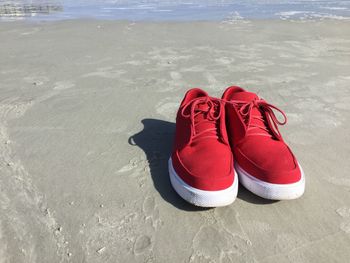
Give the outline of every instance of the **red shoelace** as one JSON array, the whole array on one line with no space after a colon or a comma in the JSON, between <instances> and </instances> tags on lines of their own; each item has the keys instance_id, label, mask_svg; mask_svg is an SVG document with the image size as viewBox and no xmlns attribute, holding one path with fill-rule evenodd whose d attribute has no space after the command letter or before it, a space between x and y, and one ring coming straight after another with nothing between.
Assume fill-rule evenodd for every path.
<instances>
[{"instance_id":1,"label":"red shoelace","mask_svg":"<svg viewBox=\"0 0 350 263\"><path fill-rule=\"evenodd\" d=\"M262 99L255 99L249 102L245 101L232 101L228 102L238 107L238 111L241 115L247 126L247 132L250 133L246 135L255 135L270 136L274 137L279 140L283 141L283 140L278 128L278 125L285 125L287 122L287 118L284 112L280 109L273 105L268 103ZM282 122L278 120L273 110L280 112L284 119ZM259 110L260 114L253 113L254 108ZM251 123L253 119L258 120L258 122ZM259 132L260 129L264 132Z\"/></svg>"},{"instance_id":2,"label":"red shoelace","mask_svg":"<svg viewBox=\"0 0 350 263\"><path fill-rule=\"evenodd\" d=\"M221 116L221 106L223 102L219 99L212 98L208 97L200 97L191 100L185 104L182 109L181 113L183 117L192 119L191 120L192 131L191 140L192 143L195 139L212 138L219 139L220 135L218 124L218 121ZM200 114L202 117L198 118Z\"/></svg>"}]
</instances>

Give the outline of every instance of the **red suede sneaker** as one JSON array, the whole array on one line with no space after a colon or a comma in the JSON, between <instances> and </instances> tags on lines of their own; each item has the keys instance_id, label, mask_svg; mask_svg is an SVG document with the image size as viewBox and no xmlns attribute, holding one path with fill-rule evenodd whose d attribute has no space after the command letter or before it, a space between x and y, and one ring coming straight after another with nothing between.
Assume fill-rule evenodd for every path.
<instances>
[{"instance_id":1,"label":"red suede sneaker","mask_svg":"<svg viewBox=\"0 0 350 263\"><path fill-rule=\"evenodd\" d=\"M176 131L173 152L169 161L169 171L171 183L173 187L180 196L187 201L195 205L205 207L215 207L229 205L234 201L237 195L238 185L238 178L234 171L233 155L231 151L227 135L225 119L225 108L221 100L215 98L209 97L207 93L200 89L191 89L186 94L180 106L176 120Z\"/></svg>"},{"instance_id":2,"label":"red suede sneaker","mask_svg":"<svg viewBox=\"0 0 350 263\"><path fill-rule=\"evenodd\" d=\"M283 139L278 129L278 125L284 125L287 120L286 116L283 111L261 99L254 93L248 92L239 87L233 86L226 89L222 98L226 103L226 113L228 133L231 146L235 159L235 168L242 185L255 194L264 198L275 200L295 199L299 197L304 193L305 185L305 180L303 172L294 155ZM280 122L275 115L273 109L278 111L284 116L284 121Z\"/></svg>"}]
</instances>

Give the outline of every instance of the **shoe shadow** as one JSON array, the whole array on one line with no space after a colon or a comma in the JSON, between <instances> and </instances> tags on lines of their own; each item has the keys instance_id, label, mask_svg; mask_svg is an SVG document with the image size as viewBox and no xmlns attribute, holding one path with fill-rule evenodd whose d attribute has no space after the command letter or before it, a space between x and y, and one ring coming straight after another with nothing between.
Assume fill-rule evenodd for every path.
<instances>
[{"instance_id":1,"label":"shoe shadow","mask_svg":"<svg viewBox=\"0 0 350 263\"><path fill-rule=\"evenodd\" d=\"M143 130L138 133L131 136L128 141L130 145L137 146L141 148L145 153L150 167L150 171L154 186L163 199L181 210L190 211L202 211L210 208L205 208L197 207L188 203L179 196L172 187L170 181L168 170L168 160L172 150L172 146L175 129L175 123L156 119L144 119L140 122L144 125Z\"/></svg>"},{"instance_id":2,"label":"shoe shadow","mask_svg":"<svg viewBox=\"0 0 350 263\"><path fill-rule=\"evenodd\" d=\"M201 211L208 210L211 208L204 208L195 206L188 203L179 196L172 187L170 182L168 170L168 160L172 150L172 146L175 129L175 123L156 119L144 119L140 122L144 125L143 130L138 133L131 136L128 141L130 145L140 147L145 153L150 167L150 171L154 186L163 199L181 210L190 211ZM262 205L274 203L278 201L264 199L251 193L240 184L237 198L250 203Z\"/></svg>"}]
</instances>

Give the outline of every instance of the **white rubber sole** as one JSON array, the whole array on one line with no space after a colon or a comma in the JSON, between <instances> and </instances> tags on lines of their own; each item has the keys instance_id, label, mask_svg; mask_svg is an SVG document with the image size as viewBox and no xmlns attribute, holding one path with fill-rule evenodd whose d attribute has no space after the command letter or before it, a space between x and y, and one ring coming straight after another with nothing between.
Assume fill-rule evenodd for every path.
<instances>
[{"instance_id":1,"label":"white rubber sole","mask_svg":"<svg viewBox=\"0 0 350 263\"><path fill-rule=\"evenodd\" d=\"M250 191L257 195L266 199L275 200L289 200L298 198L303 195L305 188L305 178L304 173L302 169L299 164L299 166L302 174L301 178L298 182L290 184L274 184L265 182L256 178L248 173L244 170L236 163L235 165L235 169L238 174L240 183L246 188Z\"/></svg>"},{"instance_id":2,"label":"white rubber sole","mask_svg":"<svg viewBox=\"0 0 350 263\"><path fill-rule=\"evenodd\" d=\"M176 192L185 200L190 203L197 206L204 207L216 207L225 206L229 205L234 202L237 196L238 188L238 177L235 171L235 176L233 184L229 187L223 190L215 191L208 191L197 189L191 186L186 183L178 176L173 167L171 157L168 162L168 166L170 178L171 183Z\"/></svg>"}]
</instances>

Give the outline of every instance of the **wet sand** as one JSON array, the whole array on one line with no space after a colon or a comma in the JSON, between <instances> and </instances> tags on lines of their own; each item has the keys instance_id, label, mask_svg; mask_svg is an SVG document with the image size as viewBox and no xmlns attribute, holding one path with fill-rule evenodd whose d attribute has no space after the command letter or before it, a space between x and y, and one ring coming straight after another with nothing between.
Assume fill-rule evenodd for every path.
<instances>
[{"instance_id":1,"label":"wet sand","mask_svg":"<svg viewBox=\"0 0 350 263\"><path fill-rule=\"evenodd\" d=\"M0 262L280 262L346 262L350 257L350 124L350 22L342 21L295 22L281 21L250 21L174 23L138 23L77 20L51 23L0 23ZM232 84L240 85L257 93L286 112L289 124L280 130L296 154L306 174L307 183L304 197L293 201L272 202L257 197L240 187L237 200L231 206L213 209L200 209L185 203L171 188L167 171L167 161L171 148L176 110L185 90L198 85L214 96L220 96L225 88Z\"/></svg>"}]
</instances>

